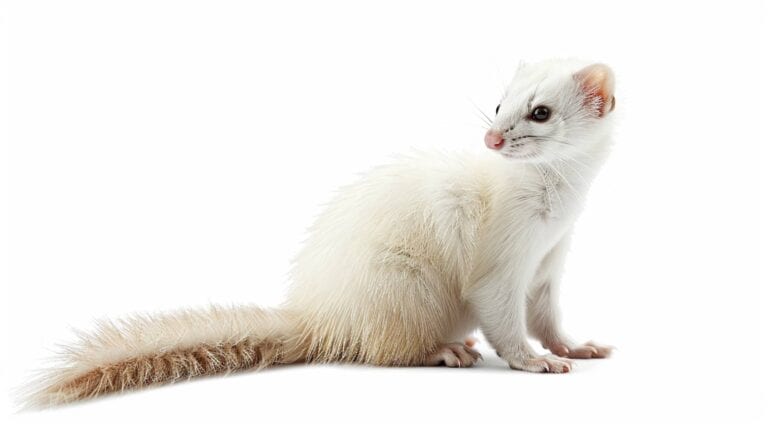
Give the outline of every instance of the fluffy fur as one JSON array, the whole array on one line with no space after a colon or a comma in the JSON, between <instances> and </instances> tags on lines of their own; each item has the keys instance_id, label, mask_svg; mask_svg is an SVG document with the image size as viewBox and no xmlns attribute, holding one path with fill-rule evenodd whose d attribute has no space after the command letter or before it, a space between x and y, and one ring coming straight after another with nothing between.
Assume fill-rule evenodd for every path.
<instances>
[{"instance_id":1,"label":"fluffy fur","mask_svg":"<svg viewBox=\"0 0 768 432\"><path fill-rule=\"evenodd\" d=\"M478 326L502 358L513 368L537 372L568 372L571 358L605 357L611 349L595 344L575 345L562 331L555 301L571 228L583 202L583 197L610 147L610 112L613 108L613 75L608 67L569 61L551 61L521 67L502 99L496 118L489 121L489 134L503 138L503 146L478 156L469 154L418 153L373 170L356 183L342 189L312 227L307 244L295 261L289 298L278 311L250 307L214 308L157 316L145 315L113 323L101 323L95 332L84 335L64 353L63 366L48 373L30 400L37 404L47 405L206 374L267 366L276 363L345 361L382 365L425 365L472 366L479 354L461 341ZM543 105L549 108L552 116L546 121L531 120L531 109ZM556 355L539 356L528 343L529 334Z\"/></svg>"}]
</instances>

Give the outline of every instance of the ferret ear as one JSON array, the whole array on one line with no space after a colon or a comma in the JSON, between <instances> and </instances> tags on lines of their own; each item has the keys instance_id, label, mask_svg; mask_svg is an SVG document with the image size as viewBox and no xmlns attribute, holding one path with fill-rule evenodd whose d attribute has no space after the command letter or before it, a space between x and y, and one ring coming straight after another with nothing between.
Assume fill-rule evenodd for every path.
<instances>
[{"instance_id":1,"label":"ferret ear","mask_svg":"<svg viewBox=\"0 0 768 432\"><path fill-rule=\"evenodd\" d=\"M589 108L595 109L599 117L603 117L607 113L613 111L616 103L614 93L614 86L615 82L612 70L607 66L603 64L593 64L582 69L574 74L574 78L577 82L581 90L585 97L584 104Z\"/></svg>"}]
</instances>

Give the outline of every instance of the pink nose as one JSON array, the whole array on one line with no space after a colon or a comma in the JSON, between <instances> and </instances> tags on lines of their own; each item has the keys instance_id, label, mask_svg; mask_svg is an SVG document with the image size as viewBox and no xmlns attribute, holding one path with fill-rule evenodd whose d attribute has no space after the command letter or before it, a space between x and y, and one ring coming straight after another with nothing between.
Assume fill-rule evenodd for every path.
<instances>
[{"instance_id":1,"label":"pink nose","mask_svg":"<svg viewBox=\"0 0 768 432\"><path fill-rule=\"evenodd\" d=\"M501 133L497 131L493 130L488 130L484 138L486 146L491 149L495 150L499 150L504 144L504 139Z\"/></svg>"}]
</instances>

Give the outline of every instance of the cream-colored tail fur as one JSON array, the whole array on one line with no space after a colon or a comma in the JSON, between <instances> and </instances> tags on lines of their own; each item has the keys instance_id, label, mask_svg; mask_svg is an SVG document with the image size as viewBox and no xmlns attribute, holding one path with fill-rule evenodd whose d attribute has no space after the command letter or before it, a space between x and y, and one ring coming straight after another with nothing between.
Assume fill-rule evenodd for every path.
<instances>
[{"instance_id":1,"label":"cream-colored tail fur","mask_svg":"<svg viewBox=\"0 0 768 432\"><path fill-rule=\"evenodd\" d=\"M213 307L203 310L186 310L159 316L140 315L115 322L107 321L99 322L96 332L79 335L79 341L65 349L60 367L45 372L36 387L26 399L29 406L42 407L90 398L103 394L176 381L187 378L253 368L260 368L279 363L294 363L307 356L302 348L296 322L287 312L249 307Z\"/></svg>"}]
</instances>

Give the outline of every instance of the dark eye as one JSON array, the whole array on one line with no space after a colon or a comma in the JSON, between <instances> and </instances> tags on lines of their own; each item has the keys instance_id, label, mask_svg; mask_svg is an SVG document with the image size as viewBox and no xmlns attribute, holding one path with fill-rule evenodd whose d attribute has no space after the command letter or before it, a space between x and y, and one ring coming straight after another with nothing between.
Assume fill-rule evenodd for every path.
<instances>
[{"instance_id":1,"label":"dark eye","mask_svg":"<svg viewBox=\"0 0 768 432\"><path fill-rule=\"evenodd\" d=\"M498 113L501 105L499 105L501 104L497 105L496 109L495 111L497 115Z\"/></svg>"},{"instance_id":2,"label":"dark eye","mask_svg":"<svg viewBox=\"0 0 768 432\"><path fill-rule=\"evenodd\" d=\"M550 109L545 106L536 106L532 111L530 115L531 119L538 122L544 122L548 120L550 116Z\"/></svg>"}]
</instances>

